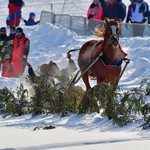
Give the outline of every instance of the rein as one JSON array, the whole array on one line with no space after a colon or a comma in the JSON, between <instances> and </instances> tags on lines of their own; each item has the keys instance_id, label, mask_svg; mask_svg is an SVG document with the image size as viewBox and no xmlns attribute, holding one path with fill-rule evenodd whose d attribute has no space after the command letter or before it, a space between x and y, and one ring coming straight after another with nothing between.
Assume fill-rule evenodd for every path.
<instances>
[{"instance_id":1,"label":"rein","mask_svg":"<svg viewBox=\"0 0 150 150\"><path fill-rule=\"evenodd\" d=\"M85 66L84 69L81 70L83 70L82 73L80 68L80 70L78 70L78 71L72 80L69 86L69 88L74 84L76 84L88 70L100 59L101 55L101 53L91 62L92 58L90 60L91 64L90 62L90 64ZM96 45L100 42L102 42L102 41L99 41L93 45L90 51L91 51L91 54L93 50ZM104 45L103 43L105 42L103 41L102 46L103 49ZM81 72L81 74L80 74L79 78L78 76L80 72ZM75 51L74 49L73 51Z\"/></svg>"},{"instance_id":2,"label":"rein","mask_svg":"<svg viewBox=\"0 0 150 150\"><path fill-rule=\"evenodd\" d=\"M87 66L78 78L78 74L82 71L80 70L79 69L75 76L72 80L69 86L68 85L68 89L74 84L76 84L82 77L85 73L87 71L100 59L101 59L101 55L99 55L88 67ZM118 81L116 87L117 87L120 80L127 66L130 62L130 59L125 58L122 60L126 62L124 63L126 63L119 76Z\"/></svg>"},{"instance_id":3,"label":"rein","mask_svg":"<svg viewBox=\"0 0 150 150\"><path fill-rule=\"evenodd\" d=\"M108 68L111 69L115 69L121 66L123 59L124 58L120 56L120 58L119 58L114 62L111 61L107 59L107 57L105 53L103 53L100 58L100 59L103 64L104 65Z\"/></svg>"},{"instance_id":4,"label":"rein","mask_svg":"<svg viewBox=\"0 0 150 150\"><path fill-rule=\"evenodd\" d=\"M71 82L69 86L70 89L71 85L76 84L82 77L100 58L101 55L99 55L92 63L88 65L88 66L84 69L84 71L80 74L79 78L78 75L81 72L81 69L76 74L75 76ZM78 78L77 77L78 77Z\"/></svg>"}]
</instances>

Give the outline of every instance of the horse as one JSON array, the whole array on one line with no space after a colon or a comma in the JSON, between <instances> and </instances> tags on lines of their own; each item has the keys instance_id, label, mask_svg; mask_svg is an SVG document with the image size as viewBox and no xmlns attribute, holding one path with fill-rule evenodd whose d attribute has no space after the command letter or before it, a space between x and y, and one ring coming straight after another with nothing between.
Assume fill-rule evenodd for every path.
<instances>
[{"instance_id":1,"label":"horse","mask_svg":"<svg viewBox=\"0 0 150 150\"><path fill-rule=\"evenodd\" d=\"M106 18L104 21L103 25L100 29L100 27L96 27L94 33L98 36L104 38L101 40L91 40L86 42L81 48L79 52L78 59L78 65L81 71L83 81L86 87L86 91L88 91L91 87L89 81L89 76L95 77L97 81L97 85L103 82L106 83L110 83L114 88L115 89L117 87L119 79L120 74L122 69L121 68L122 62L126 56L127 54L123 51L119 42L119 33L121 26L120 20L114 19L110 19Z\"/></svg>"},{"instance_id":2,"label":"horse","mask_svg":"<svg viewBox=\"0 0 150 150\"><path fill-rule=\"evenodd\" d=\"M41 75L46 77L55 76L60 70L60 69L56 63L52 61L51 61L47 64L45 63L40 66L40 71Z\"/></svg>"},{"instance_id":3,"label":"horse","mask_svg":"<svg viewBox=\"0 0 150 150\"><path fill-rule=\"evenodd\" d=\"M72 73L76 71L77 68L75 62L73 61L74 60L68 57L69 61L68 62L67 68L61 69L60 69L56 63L52 61L51 61L47 64L45 63L40 66L40 72L42 76L48 77L52 76L51 77L61 76L65 76L68 77L72 75Z\"/></svg>"}]
</instances>

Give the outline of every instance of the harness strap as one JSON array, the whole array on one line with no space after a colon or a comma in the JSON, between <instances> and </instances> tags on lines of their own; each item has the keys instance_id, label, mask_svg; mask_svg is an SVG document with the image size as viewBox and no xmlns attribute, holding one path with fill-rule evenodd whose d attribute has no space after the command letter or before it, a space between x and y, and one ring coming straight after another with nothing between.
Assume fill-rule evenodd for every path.
<instances>
[{"instance_id":1,"label":"harness strap","mask_svg":"<svg viewBox=\"0 0 150 150\"><path fill-rule=\"evenodd\" d=\"M100 58L102 62L107 68L112 69L120 67L123 61L123 59L121 56L117 61L113 62L107 59L106 55L107 54L103 53Z\"/></svg>"},{"instance_id":2,"label":"harness strap","mask_svg":"<svg viewBox=\"0 0 150 150\"><path fill-rule=\"evenodd\" d=\"M119 76L118 81L116 85L116 89L117 87L119 82L127 66L130 62L130 59L126 58L124 58L125 63L126 63Z\"/></svg>"},{"instance_id":3,"label":"harness strap","mask_svg":"<svg viewBox=\"0 0 150 150\"><path fill-rule=\"evenodd\" d=\"M119 60L117 60L114 62L113 62L109 60L108 59L106 55L104 47L105 45L105 41L103 41L101 49L102 49L102 53L100 57L100 58L102 62L107 68L112 69L120 67L123 61L127 55L122 49L120 45L119 46L120 50L121 48L122 54L124 56L119 56L121 57L117 59ZM99 55L101 54L96 54Z\"/></svg>"}]
</instances>

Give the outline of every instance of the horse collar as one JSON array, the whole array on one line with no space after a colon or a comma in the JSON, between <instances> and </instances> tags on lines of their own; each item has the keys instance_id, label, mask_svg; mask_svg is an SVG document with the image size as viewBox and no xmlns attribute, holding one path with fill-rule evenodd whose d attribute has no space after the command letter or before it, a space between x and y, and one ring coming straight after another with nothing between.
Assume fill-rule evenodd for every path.
<instances>
[{"instance_id":1,"label":"horse collar","mask_svg":"<svg viewBox=\"0 0 150 150\"><path fill-rule=\"evenodd\" d=\"M110 61L107 57L105 51L106 53L105 45L107 41L106 40L105 38L102 44L102 55L100 57L101 61L102 59L103 65L104 63L107 67L112 68L117 68L121 66L123 59L120 55L120 58L114 62Z\"/></svg>"}]
</instances>

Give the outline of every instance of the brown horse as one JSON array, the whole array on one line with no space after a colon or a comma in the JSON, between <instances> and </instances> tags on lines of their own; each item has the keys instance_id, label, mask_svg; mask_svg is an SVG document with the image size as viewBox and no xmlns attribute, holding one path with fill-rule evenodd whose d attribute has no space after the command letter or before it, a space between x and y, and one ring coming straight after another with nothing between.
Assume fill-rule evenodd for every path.
<instances>
[{"instance_id":1,"label":"brown horse","mask_svg":"<svg viewBox=\"0 0 150 150\"><path fill-rule=\"evenodd\" d=\"M51 76L55 76L60 70L56 63L52 61L50 61L49 64L42 64L40 67L40 71L42 76L48 77Z\"/></svg>"},{"instance_id":2,"label":"brown horse","mask_svg":"<svg viewBox=\"0 0 150 150\"><path fill-rule=\"evenodd\" d=\"M63 69L60 69L56 63L52 61L49 62L49 64L45 64L45 63L40 66L40 72L42 76L47 77L51 77L49 76L53 77L60 76L58 77L62 76L67 77L71 76L74 71L75 73L75 71L77 68L75 63L71 58L71 57L69 58L68 56L69 61L68 62L67 68Z\"/></svg>"},{"instance_id":3,"label":"brown horse","mask_svg":"<svg viewBox=\"0 0 150 150\"><path fill-rule=\"evenodd\" d=\"M121 72L121 65L123 60L126 55L121 48L120 44L119 43L119 38L120 24L119 20L115 19L105 19L104 22L103 26L100 28L96 28L95 30L95 34L99 36L105 38L102 40L91 40L87 42L81 47L78 58L78 64L80 68L82 75L83 73L82 78L86 86L86 90L90 89L89 76L90 75L97 78L97 85L103 82L112 84L115 89L117 85L119 80L119 76ZM96 60L92 66L91 63L95 60ZM88 71L86 68L88 68L89 67Z\"/></svg>"}]
</instances>

